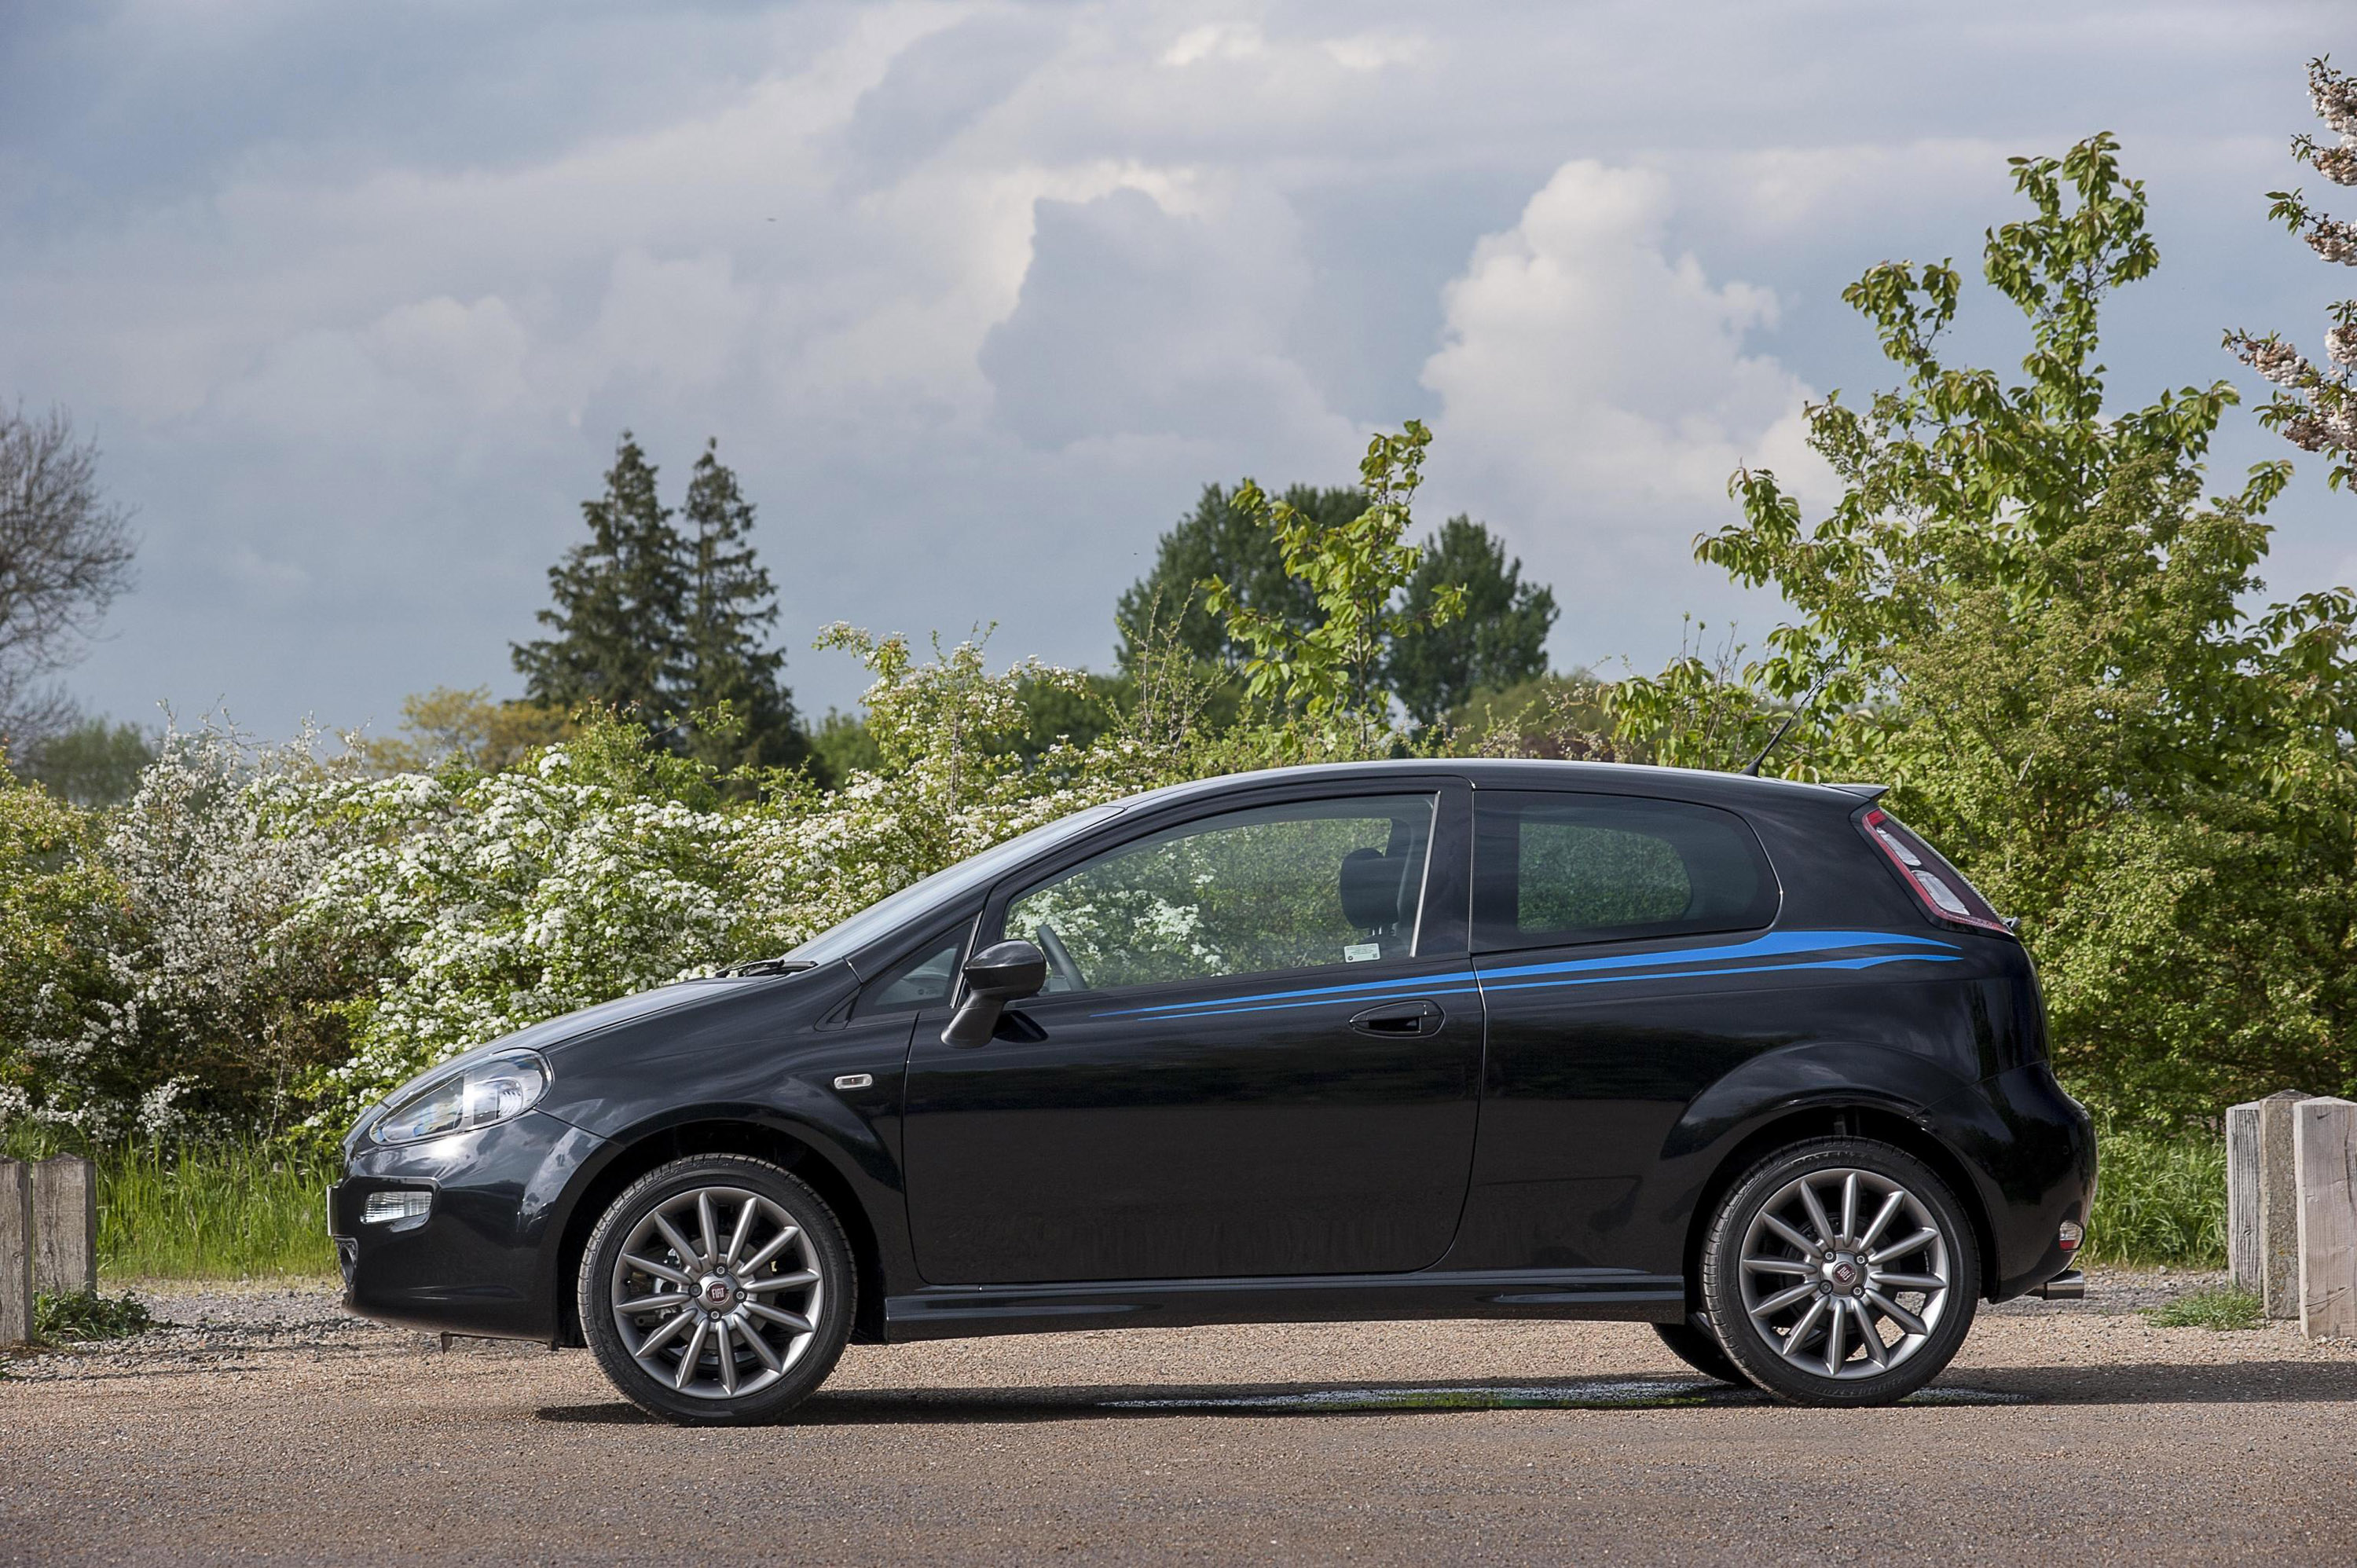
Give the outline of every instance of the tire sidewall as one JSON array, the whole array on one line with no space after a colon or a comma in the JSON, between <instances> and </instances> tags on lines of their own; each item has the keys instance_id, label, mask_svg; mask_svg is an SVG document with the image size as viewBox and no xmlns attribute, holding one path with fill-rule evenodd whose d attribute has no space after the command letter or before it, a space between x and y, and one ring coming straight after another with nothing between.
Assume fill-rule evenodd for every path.
<instances>
[{"instance_id":1,"label":"tire sidewall","mask_svg":"<svg viewBox=\"0 0 2357 1568\"><path fill-rule=\"evenodd\" d=\"M608 1379L633 1404L662 1420L683 1424L738 1425L777 1423L810 1396L834 1369L855 1319L857 1280L847 1240L833 1210L807 1184L772 1162L744 1155L705 1154L669 1162L636 1180L613 1200L599 1219L585 1249L576 1284L576 1301L585 1339ZM650 1208L684 1192L723 1184L752 1190L778 1204L800 1227L818 1255L826 1287L811 1344L782 1379L756 1393L724 1401L680 1393L648 1373L632 1356L614 1321L609 1298L610 1280L626 1238Z\"/></svg>"},{"instance_id":2,"label":"tire sidewall","mask_svg":"<svg viewBox=\"0 0 2357 1568\"><path fill-rule=\"evenodd\" d=\"M1971 1329L1980 1292L1980 1260L1976 1237L1967 1215L1947 1183L1920 1160L1893 1145L1858 1137L1818 1139L1779 1151L1751 1168L1719 1207L1703 1249L1703 1296L1715 1333L1731 1360L1755 1386L1789 1402L1837 1406L1888 1404L1916 1391L1943 1371ZM1942 1316L1927 1341L1906 1362L1877 1377L1837 1380L1812 1375L1789 1362L1760 1335L1745 1307L1741 1293L1740 1251L1746 1232L1761 1205L1786 1183L1813 1171L1845 1167L1872 1170L1906 1187L1930 1208L1948 1244L1953 1279Z\"/></svg>"}]
</instances>

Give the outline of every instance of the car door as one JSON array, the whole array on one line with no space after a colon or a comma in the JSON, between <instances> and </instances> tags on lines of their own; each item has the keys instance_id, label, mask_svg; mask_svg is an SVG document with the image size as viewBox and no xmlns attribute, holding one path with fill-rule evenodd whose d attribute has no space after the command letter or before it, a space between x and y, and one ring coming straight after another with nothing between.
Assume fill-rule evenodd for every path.
<instances>
[{"instance_id":1,"label":"car door","mask_svg":"<svg viewBox=\"0 0 2357 1568\"><path fill-rule=\"evenodd\" d=\"M1434 779L1259 793L1145 825L1118 844L1008 880L984 911L980 940L1033 939L1050 955L1049 989L1009 1008L996 1036L974 1049L945 1046L927 1018L912 1044L905 1102L906 1171L912 1240L923 1276L942 1284L1408 1272L1437 1262L1452 1241L1470 1173L1483 1022L1466 950L1467 791L1460 781Z\"/></svg>"},{"instance_id":2,"label":"car door","mask_svg":"<svg viewBox=\"0 0 2357 1568\"><path fill-rule=\"evenodd\" d=\"M1761 1047L1756 1032L1777 1025L1758 1000L1768 970L1782 964L1760 934L1774 921L1780 896L1773 872L1749 824L1734 813L1699 803L1597 793L1478 790L1472 934L1489 1026L1487 1080L1475 1187L1457 1260L1467 1266L1598 1267L1626 1265L1639 1181L1660 1156L1665 1135L1694 1094Z\"/></svg>"}]
</instances>

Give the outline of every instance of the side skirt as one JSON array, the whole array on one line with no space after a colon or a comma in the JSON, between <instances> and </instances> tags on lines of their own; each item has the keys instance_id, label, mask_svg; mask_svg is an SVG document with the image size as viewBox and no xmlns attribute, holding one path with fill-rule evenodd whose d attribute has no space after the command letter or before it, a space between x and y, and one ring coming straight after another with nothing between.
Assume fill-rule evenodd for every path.
<instances>
[{"instance_id":1,"label":"side skirt","mask_svg":"<svg viewBox=\"0 0 2357 1568\"><path fill-rule=\"evenodd\" d=\"M1613 1268L1078 1283L1046 1284L940 1285L886 1298L884 1336L888 1342L1127 1326L1415 1319L1547 1318L1683 1322L1687 1309L1683 1279Z\"/></svg>"}]
</instances>

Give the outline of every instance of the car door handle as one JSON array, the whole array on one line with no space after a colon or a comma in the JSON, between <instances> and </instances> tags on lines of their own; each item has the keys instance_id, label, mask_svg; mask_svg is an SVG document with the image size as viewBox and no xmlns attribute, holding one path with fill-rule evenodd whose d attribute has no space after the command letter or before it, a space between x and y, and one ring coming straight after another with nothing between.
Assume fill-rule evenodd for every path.
<instances>
[{"instance_id":1,"label":"car door handle","mask_svg":"<svg viewBox=\"0 0 2357 1568\"><path fill-rule=\"evenodd\" d=\"M1351 1028L1362 1034L1379 1037L1397 1037L1437 1034L1445 1021L1445 1015L1437 1004L1429 1000L1418 999L1382 1004L1353 1015L1349 1021Z\"/></svg>"}]
</instances>

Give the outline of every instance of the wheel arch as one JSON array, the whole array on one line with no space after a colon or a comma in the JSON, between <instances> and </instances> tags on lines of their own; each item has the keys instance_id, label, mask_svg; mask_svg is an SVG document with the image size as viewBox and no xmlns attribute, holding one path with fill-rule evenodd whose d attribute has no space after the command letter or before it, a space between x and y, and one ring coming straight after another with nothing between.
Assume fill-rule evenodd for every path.
<instances>
[{"instance_id":1,"label":"wheel arch","mask_svg":"<svg viewBox=\"0 0 2357 1568\"><path fill-rule=\"evenodd\" d=\"M854 1183L825 1149L824 1140L805 1131L736 1116L714 1115L650 1129L618 1143L615 1152L589 1176L573 1200L553 1255L551 1285L557 1316L556 1342L574 1347L585 1345L575 1285L590 1234L616 1197L639 1177L673 1160L705 1154L736 1154L766 1160L783 1167L811 1187L834 1213L845 1230L858 1274L852 1338L858 1343L881 1339L886 1283L881 1247L875 1225Z\"/></svg>"},{"instance_id":2,"label":"wheel arch","mask_svg":"<svg viewBox=\"0 0 2357 1568\"><path fill-rule=\"evenodd\" d=\"M1995 1234L1983 1194L1962 1158L1936 1135L1895 1107L1860 1100L1813 1104L1778 1115L1751 1130L1727 1149L1698 1190L1689 1219L1681 1254L1690 1311L1700 1311L1701 1249L1720 1203L1749 1171L1777 1150L1819 1137L1853 1136L1886 1143L1921 1161L1950 1187L1972 1228L1977 1251L1983 1260L1981 1294L1987 1299L1996 1285L1995 1271L1986 1262L1995 1258Z\"/></svg>"}]
</instances>

